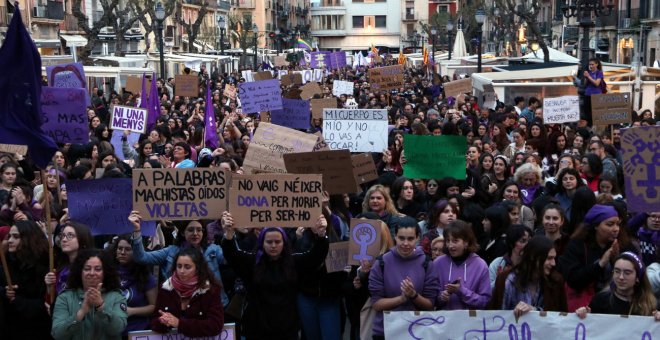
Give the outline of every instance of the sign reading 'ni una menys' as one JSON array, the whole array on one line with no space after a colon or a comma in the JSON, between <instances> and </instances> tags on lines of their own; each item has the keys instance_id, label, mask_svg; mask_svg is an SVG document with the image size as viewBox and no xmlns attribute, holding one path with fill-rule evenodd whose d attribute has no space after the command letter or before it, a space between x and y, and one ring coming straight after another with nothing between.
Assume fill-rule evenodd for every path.
<instances>
[{"instance_id":1,"label":"sign reading 'ni una menys'","mask_svg":"<svg viewBox=\"0 0 660 340\"><path fill-rule=\"evenodd\" d=\"M110 122L112 130L126 130L139 133L146 133L148 110L135 107L123 106L116 105L113 106L111 122Z\"/></svg>"}]
</instances>

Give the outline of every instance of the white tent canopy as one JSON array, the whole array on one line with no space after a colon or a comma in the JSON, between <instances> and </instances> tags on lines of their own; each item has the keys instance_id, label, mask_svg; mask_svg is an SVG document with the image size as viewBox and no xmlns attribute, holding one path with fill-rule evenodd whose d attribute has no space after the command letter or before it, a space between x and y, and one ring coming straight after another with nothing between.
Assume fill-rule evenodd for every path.
<instances>
[{"instance_id":1,"label":"white tent canopy","mask_svg":"<svg viewBox=\"0 0 660 340\"><path fill-rule=\"evenodd\" d=\"M575 63L579 63L579 59L562 52L554 48L548 47L550 61L554 62ZM537 60L543 62L545 54L544 55L544 50L540 49L534 52L529 53L521 58L530 61Z\"/></svg>"}]
</instances>

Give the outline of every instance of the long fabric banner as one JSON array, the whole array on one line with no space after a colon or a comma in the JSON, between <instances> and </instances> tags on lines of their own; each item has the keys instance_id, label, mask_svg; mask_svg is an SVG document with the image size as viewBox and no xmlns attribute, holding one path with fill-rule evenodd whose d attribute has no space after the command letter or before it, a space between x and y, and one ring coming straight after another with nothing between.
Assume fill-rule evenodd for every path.
<instances>
[{"instance_id":1,"label":"long fabric banner","mask_svg":"<svg viewBox=\"0 0 660 340\"><path fill-rule=\"evenodd\" d=\"M582 340L591 339L605 340L612 339L652 339L660 333L660 322L655 322L653 317L645 317L635 316L623 317L616 315L590 314L584 319L579 318L573 313L566 316L556 312L548 312L544 314L537 312L529 312L516 320L512 311L508 310L492 311L473 311L463 310L456 311L414 312L410 311L400 312L386 312L384 316L385 338L401 340L438 339L488 339L492 340L503 339L578 339Z\"/></svg>"}]
</instances>

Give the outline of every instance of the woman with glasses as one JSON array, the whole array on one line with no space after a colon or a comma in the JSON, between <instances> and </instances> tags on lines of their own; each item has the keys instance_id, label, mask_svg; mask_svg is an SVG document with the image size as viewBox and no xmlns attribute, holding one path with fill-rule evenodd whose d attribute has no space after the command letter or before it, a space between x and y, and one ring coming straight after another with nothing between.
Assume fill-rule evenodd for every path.
<instances>
[{"instance_id":1,"label":"woman with glasses","mask_svg":"<svg viewBox=\"0 0 660 340\"><path fill-rule=\"evenodd\" d=\"M55 248L55 260L56 270L46 274L45 278L45 282L47 286L55 285L56 293L60 294L63 290L67 289L67 282L70 271L70 266L74 261L80 251L94 248L94 242L89 228L85 225L70 221L64 225L60 234L56 237L55 242L60 246Z\"/></svg>"},{"instance_id":2,"label":"woman with glasses","mask_svg":"<svg viewBox=\"0 0 660 340\"><path fill-rule=\"evenodd\" d=\"M174 244L158 250L146 252L142 243L141 226L141 217L138 211L132 211L128 218L134 228L131 243L133 250L133 257L135 262L150 265L158 265L160 269L160 274L162 278L167 278L172 271L174 264L174 256L182 249L192 247L201 251L217 282L222 282L220 267L223 263L225 259L221 248L215 244L207 242L207 231L202 221L197 220L185 221L181 221L177 227L178 231ZM224 289L221 289L221 297L223 306L227 306L229 301Z\"/></svg>"},{"instance_id":3,"label":"woman with glasses","mask_svg":"<svg viewBox=\"0 0 660 340\"><path fill-rule=\"evenodd\" d=\"M154 310L157 293L157 283L147 266L133 261L133 249L129 235L123 235L116 238L111 245L108 250L113 259L113 263L117 269L120 279L120 289L127 301L127 307L128 323L122 335L126 337L128 332L149 329L150 317Z\"/></svg>"}]
</instances>

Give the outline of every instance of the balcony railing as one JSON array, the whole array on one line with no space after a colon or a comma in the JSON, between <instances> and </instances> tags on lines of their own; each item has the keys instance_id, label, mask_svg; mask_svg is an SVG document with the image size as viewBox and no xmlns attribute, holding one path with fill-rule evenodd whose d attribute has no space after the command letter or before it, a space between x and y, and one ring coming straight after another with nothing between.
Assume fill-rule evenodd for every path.
<instances>
[{"instance_id":1,"label":"balcony railing","mask_svg":"<svg viewBox=\"0 0 660 340\"><path fill-rule=\"evenodd\" d=\"M640 18L639 17L640 13L638 8L629 10L625 10L619 11L618 15L619 29L625 29L632 28L638 26Z\"/></svg>"},{"instance_id":2,"label":"balcony railing","mask_svg":"<svg viewBox=\"0 0 660 340\"><path fill-rule=\"evenodd\" d=\"M607 16L601 16L596 18L595 23L597 27L614 26L616 26L618 21L617 18L618 18L617 13L616 11L613 11L611 15Z\"/></svg>"},{"instance_id":3,"label":"balcony railing","mask_svg":"<svg viewBox=\"0 0 660 340\"><path fill-rule=\"evenodd\" d=\"M237 7L240 8L255 8L255 0L238 0L237 3Z\"/></svg>"},{"instance_id":4,"label":"balcony railing","mask_svg":"<svg viewBox=\"0 0 660 340\"><path fill-rule=\"evenodd\" d=\"M220 10L224 10L229 11L231 8L231 3L228 1L223 0L218 2L218 7Z\"/></svg>"},{"instance_id":5,"label":"balcony railing","mask_svg":"<svg viewBox=\"0 0 660 340\"><path fill-rule=\"evenodd\" d=\"M49 1L45 4L47 5L42 5L34 6L32 10L32 18L39 18L57 20L64 20L64 13L63 2Z\"/></svg>"},{"instance_id":6,"label":"balcony railing","mask_svg":"<svg viewBox=\"0 0 660 340\"><path fill-rule=\"evenodd\" d=\"M323 0L319 2L315 2L311 3L311 7L315 8L320 7L344 7L344 0Z\"/></svg>"},{"instance_id":7,"label":"balcony railing","mask_svg":"<svg viewBox=\"0 0 660 340\"><path fill-rule=\"evenodd\" d=\"M75 31L79 31L78 20L73 14L68 14L68 12L65 16L64 21L64 29L71 32Z\"/></svg>"}]
</instances>

